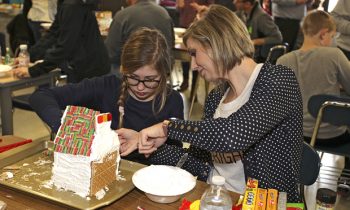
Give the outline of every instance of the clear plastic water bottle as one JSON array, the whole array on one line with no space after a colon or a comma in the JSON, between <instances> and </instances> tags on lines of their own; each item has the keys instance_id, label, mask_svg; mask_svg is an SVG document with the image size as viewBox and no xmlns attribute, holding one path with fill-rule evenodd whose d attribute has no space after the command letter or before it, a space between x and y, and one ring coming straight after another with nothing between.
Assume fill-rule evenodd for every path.
<instances>
[{"instance_id":1,"label":"clear plastic water bottle","mask_svg":"<svg viewBox=\"0 0 350 210\"><path fill-rule=\"evenodd\" d=\"M221 176L213 176L212 179L212 183L210 187L205 191L201 198L200 205L200 210L231 210L232 208L232 201L230 196L227 190L224 188L225 178Z\"/></svg>"},{"instance_id":2,"label":"clear plastic water bottle","mask_svg":"<svg viewBox=\"0 0 350 210\"><path fill-rule=\"evenodd\" d=\"M7 46L6 51L4 64L10 65L11 63L11 59L10 50Z\"/></svg>"},{"instance_id":3,"label":"clear plastic water bottle","mask_svg":"<svg viewBox=\"0 0 350 210\"><path fill-rule=\"evenodd\" d=\"M18 66L21 67L28 67L29 65L30 59L29 54L27 50L27 45L25 44L21 44L20 47L20 52L19 52L17 60L18 60Z\"/></svg>"}]
</instances>

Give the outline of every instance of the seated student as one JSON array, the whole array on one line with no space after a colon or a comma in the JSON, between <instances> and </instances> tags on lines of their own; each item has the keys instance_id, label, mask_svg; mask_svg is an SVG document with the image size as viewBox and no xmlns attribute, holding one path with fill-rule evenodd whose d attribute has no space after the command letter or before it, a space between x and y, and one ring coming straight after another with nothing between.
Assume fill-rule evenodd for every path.
<instances>
[{"instance_id":1,"label":"seated student","mask_svg":"<svg viewBox=\"0 0 350 210\"><path fill-rule=\"evenodd\" d=\"M79 82L85 78L91 78L95 76L100 76L109 73L110 67L107 50L101 37L94 11L96 4L96 0L58 0L58 7L55 19L47 34L43 37L32 47L29 50L31 62L42 60L44 61L29 67L19 67L13 70L14 75L21 78L30 77L36 77L49 72L57 68L61 68L67 76L68 83L74 83Z\"/></svg>"},{"instance_id":2,"label":"seated student","mask_svg":"<svg viewBox=\"0 0 350 210\"><path fill-rule=\"evenodd\" d=\"M206 15L200 20L191 25L184 34L184 42L191 55L193 68L206 80L221 84L209 94L205 104L205 115L203 120L195 121L175 120L171 119L140 131L139 152L147 154L158 151L158 147L164 143L168 137L174 140L187 141L192 145L212 152L215 168L213 172L223 174L227 180L224 187L231 187L238 178L230 176L244 170L244 176L258 179L261 188L273 188L288 194L287 202L296 202L300 200L297 182L299 175L302 146L302 102L300 90L294 72L286 67L272 65L268 63L258 65L253 59L254 48L246 27L233 12L219 5L211 5ZM243 156L236 154L243 150Z\"/></svg>"},{"instance_id":3,"label":"seated student","mask_svg":"<svg viewBox=\"0 0 350 210\"><path fill-rule=\"evenodd\" d=\"M111 64L111 73L120 76L121 55L124 44L132 32L142 27L146 27L154 29L159 29L165 37L169 46L174 46L175 39L173 27L174 27L173 22L166 9L158 5L155 1L147 0L128 0L127 2L129 6L126 8L117 12L113 18L109 30L108 35L105 41L105 46L106 46ZM173 48L169 48L170 51Z\"/></svg>"},{"instance_id":4,"label":"seated student","mask_svg":"<svg viewBox=\"0 0 350 210\"><path fill-rule=\"evenodd\" d=\"M126 43L121 57L123 78L120 79L114 75L108 75L84 80L80 83L67 85L50 89L40 89L33 93L30 99L30 104L42 120L48 124L55 133L61 124L62 111L68 105L82 106L97 110L101 112L110 112L112 115L112 120L111 129L117 129L121 124L123 128L118 131L121 143L121 153L126 149L123 148L137 148L137 141L131 142L124 141L124 134L127 130L132 135L137 135L137 132L146 127L172 117L183 118L183 102L181 96L178 92L172 90L167 84L167 73L171 67L171 62L168 47L164 37L159 31L142 28L131 35ZM170 149L171 153L166 154L153 161L153 156L147 159L136 151L125 158L146 164L162 164L175 165L184 152L181 147L174 145L167 144L162 148ZM204 180L210 167L194 156L190 155L183 168L200 177Z\"/></svg>"},{"instance_id":5,"label":"seated student","mask_svg":"<svg viewBox=\"0 0 350 210\"><path fill-rule=\"evenodd\" d=\"M282 43L282 35L278 27L274 22L270 15L267 14L261 7L259 3L255 0L234 0L237 10L236 14L245 24L247 28L255 47L255 60L258 62L264 62L267 56L269 48L275 45Z\"/></svg>"},{"instance_id":6,"label":"seated student","mask_svg":"<svg viewBox=\"0 0 350 210\"><path fill-rule=\"evenodd\" d=\"M293 51L279 58L276 63L287 66L293 69L297 77L301 90L303 102L303 123L304 137L305 141L310 142L316 120L311 115L308 111L307 107L309 99L312 95L321 94L327 94L340 95L340 86L343 87L347 94L350 94L350 63L339 48L330 47L336 34L336 26L332 17L325 12L317 10L309 13L303 20L302 29L304 36L304 41L302 46L299 50ZM334 126L327 123L322 123L319 132L316 144L321 145L332 145L341 144L349 140L350 136L346 126Z\"/></svg>"}]
</instances>

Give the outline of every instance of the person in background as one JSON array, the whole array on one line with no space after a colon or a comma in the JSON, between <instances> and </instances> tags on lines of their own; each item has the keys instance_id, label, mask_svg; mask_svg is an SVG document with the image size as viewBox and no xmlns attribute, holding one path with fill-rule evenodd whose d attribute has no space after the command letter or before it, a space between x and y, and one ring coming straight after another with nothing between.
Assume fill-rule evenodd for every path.
<instances>
[{"instance_id":1,"label":"person in background","mask_svg":"<svg viewBox=\"0 0 350 210\"><path fill-rule=\"evenodd\" d=\"M42 31L45 29L40 25L43 23L51 23L54 21L55 15L57 12L57 0L30 0L31 6L28 13L27 17L29 25L33 33L35 43L36 42L41 38Z\"/></svg>"},{"instance_id":2,"label":"person in background","mask_svg":"<svg viewBox=\"0 0 350 210\"><path fill-rule=\"evenodd\" d=\"M215 0L214 3L220 5L221 5L229 9L234 12L236 11L236 7L233 2L232 0Z\"/></svg>"},{"instance_id":3,"label":"person in background","mask_svg":"<svg viewBox=\"0 0 350 210\"><path fill-rule=\"evenodd\" d=\"M271 16L272 16L271 5L271 0L260 0L261 7L263 8L265 12Z\"/></svg>"},{"instance_id":4,"label":"person in background","mask_svg":"<svg viewBox=\"0 0 350 210\"><path fill-rule=\"evenodd\" d=\"M294 70L299 82L303 99L303 120L304 140L310 144L316 119L308 112L307 104L311 96L319 94L329 94L339 96L341 95L341 86L347 95L350 95L350 63L348 59L340 49L333 47L329 47L333 44L336 37L336 25L333 18L325 12L318 10L309 13L303 21L302 29L304 34L304 41L302 46L299 50L291 52L279 58L276 63L290 67ZM326 123L322 123L316 139L316 145L329 147L342 145L348 143L350 136L347 126L336 126ZM348 157L345 157L345 170L350 170L350 162Z\"/></svg>"},{"instance_id":5,"label":"person in background","mask_svg":"<svg viewBox=\"0 0 350 210\"><path fill-rule=\"evenodd\" d=\"M130 6L122 10L118 11L114 17L109 30L109 33L105 41L105 44L107 48L109 57L111 64L111 72L117 76L121 76L119 70L121 62L120 58L123 47L124 44L132 32L142 27L146 27L150 28L157 29L162 32L165 37L167 41L168 46L170 46L169 50L171 50L175 43L175 39L172 19L164 8L158 5L152 0L129 0L128 3Z\"/></svg>"},{"instance_id":6,"label":"person in background","mask_svg":"<svg viewBox=\"0 0 350 210\"><path fill-rule=\"evenodd\" d=\"M167 44L163 36L159 31L145 28L140 28L131 35L126 43L121 56L121 68L122 78L119 78L114 75L107 75L90 79L86 79L79 83L75 84L68 84L62 87L58 87L50 89L40 89L34 92L30 99L30 104L41 119L49 125L53 132L57 132L61 124L62 110L69 105L84 106L104 113L109 111L112 115L111 129L115 130L119 128L118 132L121 145L121 153L124 157L123 151L128 149L132 149L133 153L125 157L126 159L143 163L144 164L162 164L175 165L176 163L185 152L182 148L180 144L175 145L171 143L169 139L164 147L160 148L158 153L147 159L142 155L138 154L137 149L137 139L133 141L126 141L126 136L138 136L138 131L155 123L161 122L165 119L172 117L183 119L183 102L179 93L171 89L167 84L167 73L171 67L171 61ZM191 154L183 167L195 175L204 179L207 175L209 168L205 163ZM171 151L171 153L162 154L163 148Z\"/></svg>"},{"instance_id":7,"label":"person in background","mask_svg":"<svg viewBox=\"0 0 350 210\"><path fill-rule=\"evenodd\" d=\"M299 175L302 147L302 100L300 90L294 72L287 67L268 64L257 64L253 59L254 47L244 24L233 12L219 5L211 5L207 14L200 20L191 25L184 35L184 41L192 58L192 66L205 80L218 83L218 87L211 91L206 101L203 120L197 121L176 120L172 119L166 120L151 127L141 130L139 138L139 152L145 154L151 154L169 138L180 141L185 141L204 150L211 151L214 164L213 173L222 174L226 179L225 187L232 191L238 180L244 185L244 178L233 177L244 170L244 176L259 179L259 186L263 188L273 188L283 192L287 192L289 202L296 202L300 201L297 182Z\"/></svg>"},{"instance_id":8,"label":"person in background","mask_svg":"<svg viewBox=\"0 0 350 210\"><path fill-rule=\"evenodd\" d=\"M197 12L201 11L203 9L207 6L215 2L213 1L215 0L194 0L196 1L188 0L177 0L177 8L179 12L179 23L180 27L184 28L188 28L193 21L195 21ZM182 92L187 90L189 86L189 78L190 66L190 62L186 62L185 61L181 62L182 67L183 81L178 90ZM191 94L190 98L192 98L194 91L195 82L197 78L197 72L192 72Z\"/></svg>"},{"instance_id":9,"label":"person in background","mask_svg":"<svg viewBox=\"0 0 350 210\"><path fill-rule=\"evenodd\" d=\"M307 6L312 4L314 0L271 0L272 4L272 15L276 24L281 32L283 37L283 42L287 42L289 47L288 51L294 50L295 45L298 35L300 28L300 22L302 18L306 15L307 10Z\"/></svg>"},{"instance_id":10,"label":"person in background","mask_svg":"<svg viewBox=\"0 0 350 210\"><path fill-rule=\"evenodd\" d=\"M14 16L11 21L7 24L6 29L7 29L7 33L9 36L9 46L8 46L11 50L13 55L17 57L19 47L21 44L25 44L29 47L33 46L35 42L33 34L28 23L27 15L31 6L31 1L29 0L24 0L22 6L22 13L20 13Z\"/></svg>"},{"instance_id":11,"label":"person in background","mask_svg":"<svg viewBox=\"0 0 350 210\"><path fill-rule=\"evenodd\" d=\"M255 0L234 0L234 2L238 11L236 13L237 15L245 24L255 47L255 52L254 59L258 62L265 62L267 55L267 53L263 53L264 51L268 52L267 48L269 48L275 45L282 43L282 35L278 27L274 22L270 16L260 7L259 3ZM266 50L262 49L266 47Z\"/></svg>"},{"instance_id":12,"label":"person in background","mask_svg":"<svg viewBox=\"0 0 350 210\"><path fill-rule=\"evenodd\" d=\"M31 62L42 60L44 61L29 67L21 67L14 69L14 75L21 78L28 77L36 77L49 72L59 67L67 75L67 79L69 83L79 82L85 78L89 78L103 75L109 73L110 67L107 51L105 47L98 27L96 18L93 12L96 6L95 0L58 0L58 12L52 25L47 34L43 37L29 50Z\"/></svg>"},{"instance_id":13,"label":"person in background","mask_svg":"<svg viewBox=\"0 0 350 210\"><path fill-rule=\"evenodd\" d=\"M127 7L127 3L126 0L119 0L115 1L107 0L99 0L98 3L98 10L101 11L111 11L113 16L120 10L121 10Z\"/></svg>"},{"instance_id":14,"label":"person in background","mask_svg":"<svg viewBox=\"0 0 350 210\"><path fill-rule=\"evenodd\" d=\"M318 10L309 13L303 20L302 29L304 36L304 41L300 49L284 55L277 60L277 63L287 66L294 70L298 80L302 94L303 100L303 123L304 137L305 141L310 142L316 120L311 115L308 111L307 105L311 96L319 94L331 94L340 96L340 87L342 86L346 93L350 95L350 63L344 54L338 48L330 47L336 35L336 26L333 18L325 12ZM350 136L346 126L334 126L327 123L323 123L320 128L316 144L325 146L338 145L349 141Z\"/></svg>"},{"instance_id":15,"label":"person in background","mask_svg":"<svg viewBox=\"0 0 350 210\"><path fill-rule=\"evenodd\" d=\"M342 0L338 0L337 4L331 13L332 16L334 17L337 28L337 30L340 34L336 41L337 46L341 49L348 59L349 61L350 59L350 1Z\"/></svg>"}]
</instances>

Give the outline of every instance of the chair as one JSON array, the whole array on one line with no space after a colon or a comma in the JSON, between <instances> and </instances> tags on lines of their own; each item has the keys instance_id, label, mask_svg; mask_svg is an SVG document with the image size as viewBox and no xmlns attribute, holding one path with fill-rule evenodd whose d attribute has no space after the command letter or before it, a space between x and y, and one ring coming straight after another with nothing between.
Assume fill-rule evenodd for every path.
<instances>
[{"instance_id":1,"label":"chair","mask_svg":"<svg viewBox=\"0 0 350 210\"><path fill-rule=\"evenodd\" d=\"M302 199L303 202L305 206L305 210L307 210L307 206L305 201L304 186L308 186L314 184L318 177L321 165L321 161L319 156L317 152L307 143L303 141L303 145L302 158L300 171L299 178L299 188Z\"/></svg>"},{"instance_id":2,"label":"chair","mask_svg":"<svg viewBox=\"0 0 350 210\"><path fill-rule=\"evenodd\" d=\"M285 44L276 45L270 48L269 52L266 59L266 62L268 62L272 64L276 64L278 58L285 54L287 51L288 45L287 43L283 43Z\"/></svg>"},{"instance_id":3,"label":"chair","mask_svg":"<svg viewBox=\"0 0 350 210\"><path fill-rule=\"evenodd\" d=\"M312 146L317 150L322 152L321 157L322 158L324 152L332 154L346 157L350 157L350 138L347 144L327 146L322 146L316 145L316 142L319 129L322 122L329 123L333 125L339 126L343 125L350 126L350 98L331 95L319 94L321 95L315 95L310 98L308 104L308 109L311 115L316 118L316 122L311 139L310 145ZM343 170L343 175L349 174L349 170ZM339 180L345 179L345 183L348 178L341 176ZM340 171L342 170L337 167L329 167Z\"/></svg>"},{"instance_id":4,"label":"chair","mask_svg":"<svg viewBox=\"0 0 350 210\"><path fill-rule=\"evenodd\" d=\"M320 146L315 145L319 129L322 122L330 123L330 124L338 126L345 125L350 126L350 98L331 95L319 94L321 95L315 95L310 98L308 104L308 109L311 115L316 118L316 122L311 139L310 145L314 147L318 150L333 154L346 156L350 157L350 138L348 144L342 145L337 147L337 146L328 147Z\"/></svg>"},{"instance_id":5,"label":"chair","mask_svg":"<svg viewBox=\"0 0 350 210\"><path fill-rule=\"evenodd\" d=\"M21 95L12 97L12 104L14 108L17 108L29 111L34 111L30 105L29 102L29 96L30 98L31 94L23 94L25 95Z\"/></svg>"}]
</instances>

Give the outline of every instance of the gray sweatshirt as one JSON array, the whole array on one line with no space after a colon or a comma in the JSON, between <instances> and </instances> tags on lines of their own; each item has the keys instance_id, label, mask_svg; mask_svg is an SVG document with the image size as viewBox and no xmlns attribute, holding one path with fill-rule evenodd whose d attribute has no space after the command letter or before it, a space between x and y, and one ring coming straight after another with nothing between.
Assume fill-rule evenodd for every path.
<instances>
[{"instance_id":1,"label":"gray sweatshirt","mask_svg":"<svg viewBox=\"0 0 350 210\"><path fill-rule=\"evenodd\" d=\"M298 50L288 53L277 60L277 64L281 64L293 69L298 80L302 95L303 103L303 112L304 120L303 118L304 136L311 137L316 120L311 115L308 111L307 106L309 98L313 95L320 94L340 95L340 85L343 87L347 94L350 94L350 63L342 52L342 51L337 48L329 47L320 47L305 51ZM341 135L346 131L347 127L343 126L338 127L326 123L322 123L319 132L318 138L325 139L332 138Z\"/></svg>"}]
</instances>

